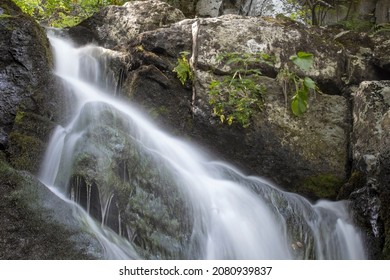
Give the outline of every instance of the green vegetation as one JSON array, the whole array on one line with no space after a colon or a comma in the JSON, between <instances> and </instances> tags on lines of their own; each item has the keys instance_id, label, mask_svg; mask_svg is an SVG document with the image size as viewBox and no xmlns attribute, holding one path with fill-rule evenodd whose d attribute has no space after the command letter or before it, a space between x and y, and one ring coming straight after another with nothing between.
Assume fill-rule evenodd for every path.
<instances>
[{"instance_id":1,"label":"green vegetation","mask_svg":"<svg viewBox=\"0 0 390 280\"><path fill-rule=\"evenodd\" d=\"M173 72L176 72L178 78L181 82L183 86L184 85L189 81L193 82L192 81L193 79L193 75L187 56L191 53L187 51L183 51L182 53L181 51L181 57L179 58L178 59L176 67L173 70Z\"/></svg>"},{"instance_id":2,"label":"green vegetation","mask_svg":"<svg viewBox=\"0 0 390 280\"><path fill-rule=\"evenodd\" d=\"M266 86L259 81L262 74L259 69L261 64L267 64L272 66L274 58L268 54L262 53L235 53L224 53L216 58L217 62L224 66L229 65L232 70L230 75L225 75L224 79L212 80L209 86L209 103L212 107L214 115L218 117L222 123L226 123L230 125L236 122L246 128L250 125L252 115L257 111L261 110L263 105L263 96L266 91ZM303 75L299 75L294 71L284 68L278 75L278 80L281 82L286 99L286 107L289 89L289 85L294 84L293 96L291 103L291 109L294 115L299 116L307 111L309 94L312 91L319 91L317 85L310 77ZM178 60L176 66L173 70L183 85L189 82L192 82L194 78L192 69L187 58L190 52L181 52L181 56ZM298 52L297 54L290 57L291 62L303 73L307 73L312 66L314 58L313 54L304 52Z\"/></svg>"},{"instance_id":3,"label":"green vegetation","mask_svg":"<svg viewBox=\"0 0 390 280\"><path fill-rule=\"evenodd\" d=\"M386 23L382 24L375 25L371 28L370 32L372 35L383 34L383 33L390 34L390 23Z\"/></svg>"},{"instance_id":4,"label":"green vegetation","mask_svg":"<svg viewBox=\"0 0 390 280\"><path fill-rule=\"evenodd\" d=\"M36 162L40 162L40 159L43 154L43 149L44 145L42 141L32 136L28 135L18 132L12 132L10 135L10 150L13 152L9 159L12 165L16 167L21 170L26 170L35 173L37 172L39 167Z\"/></svg>"},{"instance_id":5,"label":"green vegetation","mask_svg":"<svg viewBox=\"0 0 390 280\"><path fill-rule=\"evenodd\" d=\"M339 24L343 26L346 29L358 32L365 32L369 31L373 27L373 23L369 21L365 20L358 19L356 18L352 18L352 19L340 21Z\"/></svg>"},{"instance_id":6,"label":"green vegetation","mask_svg":"<svg viewBox=\"0 0 390 280\"><path fill-rule=\"evenodd\" d=\"M209 102L213 107L213 113L220 118L222 123L227 122L230 126L235 120L245 128L250 125L250 120L255 110L261 110L263 103L263 94L265 94L266 89L265 85L255 82L262 74L258 67L260 63L272 64L272 58L268 54L258 53L226 53L217 57L217 61L226 65L231 65L235 72L231 75L227 75L222 81L218 80L214 80L210 83L209 90L210 97Z\"/></svg>"},{"instance_id":7,"label":"green vegetation","mask_svg":"<svg viewBox=\"0 0 390 280\"><path fill-rule=\"evenodd\" d=\"M319 90L315 83L311 78L306 76L302 77L286 68L279 72L278 78L280 82L281 81L285 98L287 104L287 98L290 84L294 84L294 94L292 98L291 107L293 114L297 116L301 115L307 111L308 107L308 100L309 92ZM290 60L302 71L307 73L312 66L314 55L309 53L303 52L298 52L297 54L290 57Z\"/></svg>"},{"instance_id":8,"label":"green vegetation","mask_svg":"<svg viewBox=\"0 0 390 280\"><path fill-rule=\"evenodd\" d=\"M90 16L101 8L108 5L122 5L126 0L14 0L15 3L26 13L34 17L38 21L49 26L58 27L63 27L75 25L84 19Z\"/></svg>"}]
</instances>

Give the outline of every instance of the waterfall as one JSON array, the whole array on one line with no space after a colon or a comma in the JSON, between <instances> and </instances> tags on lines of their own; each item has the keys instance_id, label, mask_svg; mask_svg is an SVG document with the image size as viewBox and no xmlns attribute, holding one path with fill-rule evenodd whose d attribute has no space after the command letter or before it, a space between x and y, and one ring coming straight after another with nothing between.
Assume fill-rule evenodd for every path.
<instances>
[{"instance_id":1,"label":"waterfall","mask_svg":"<svg viewBox=\"0 0 390 280\"><path fill-rule=\"evenodd\" d=\"M104 258L191 259L365 259L366 255L361 234L351 221L347 202L335 202L321 201L314 205L299 195L282 191L262 178L245 176L232 166L216 160L205 154L198 148L161 131L131 104L114 96L115 86L104 77L106 61L111 51L95 46L75 48L68 41L49 35L55 56L56 74L64 81L72 98L73 117L67 126L58 128L54 131L46 153L40 176L41 181L76 208L73 218L82 220L101 243L104 250Z\"/></svg>"}]
</instances>

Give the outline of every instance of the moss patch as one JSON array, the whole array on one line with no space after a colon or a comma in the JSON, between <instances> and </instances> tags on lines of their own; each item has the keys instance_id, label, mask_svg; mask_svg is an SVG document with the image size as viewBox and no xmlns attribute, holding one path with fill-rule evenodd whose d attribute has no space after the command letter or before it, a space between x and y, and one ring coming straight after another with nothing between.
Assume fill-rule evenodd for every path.
<instances>
[{"instance_id":1,"label":"moss patch","mask_svg":"<svg viewBox=\"0 0 390 280\"><path fill-rule=\"evenodd\" d=\"M32 136L27 135L17 132L11 132L9 140L10 145L9 149L10 153L10 161L13 166L18 169L22 170L26 170L31 172L35 174L38 170L41 157L44 153L44 143L40 140Z\"/></svg>"},{"instance_id":2,"label":"moss patch","mask_svg":"<svg viewBox=\"0 0 390 280\"><path fill-rule=\"evenodd\" d=\"M14 127L13 131L17 132L16 131L36 137L42 141L46 141L52 130L54 125L48 118L28 111L18 110L14 120Z\"/></svg>"},{"instance_id":3,"label":"moss patch","mask_svg":"<svg viewBox=\"0 0 390 280\"><path fill-rule=\"evenodd\" d=\"M300 193L312 199L336 199L339 191L343 183L343 180L331 174L321 174L321 175L310 177L305 179L302 185L299 189Z\"/></svg>"}]
</instances>

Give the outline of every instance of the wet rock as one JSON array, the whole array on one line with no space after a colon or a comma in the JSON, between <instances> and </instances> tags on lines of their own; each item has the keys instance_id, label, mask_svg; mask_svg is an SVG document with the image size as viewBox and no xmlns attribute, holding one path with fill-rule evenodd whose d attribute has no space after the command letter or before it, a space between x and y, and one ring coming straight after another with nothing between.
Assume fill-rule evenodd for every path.
<instances>
[{"instance_id":1,"label":"wet rock","mask_svg":"<svg viewBox=\"0 0 390 280\"><path fill-rule=\"evenodd\" d=\"M98 259L102 257L102 249L97 240L91 235L83 230L83 225L79 222L71 218L74 209L55 195L42 184L33 176L26 172L17 171L10 167L1 157L0 162L0 194L1 192L0 205L2 210L0 216L1 223L0 234L0 260L11 259L11 260L22 259Z\"/></svg>"},{"instance_id":2,"label":"wet rock","mask_svg":"<svg viewBox=\"0 0 390 280\"><path fill-rule=\"evenodd\" d=\"M71 217L73 209L70 208L29 173L16 170L26 170L34 173L38 172L48 139L54 126L66 119L66 109L63 102L65 98L61 93L61 83L52 75L53 60L49 43L44 30L37 24L35 20L23 13L12 1L2 0L0 4L0 155L0 206L2 210L0 216L0 259L82 259L101 258L102 254L98 241L88 234L82 231L82 226L76 222L64 219L64 217Z\"/></svg>"},{"instance_id":3,"label":"wet rock","mask_svg":"<svg viewBox=\"0 0 390 280\"><path fill-rule=\"evenodd\" d=\"M353 95L353 120L352 145L353 169L355 174L359 174L360 179L354 183L355 189L350 196L353 201L354 208L359 217L364 217L359 223L363 223L367 233L368 239L374 249L379 249L374 257L389 258L389 253L390 211L388 206L389 192L389 151L390 135L389 135L390 95L390 81L375 81L373 82L363 82L358 89Z\"/></svg>"},{"instance_id":4,"label":"wet rock","mask_svg":"<svg viewBox=\"0 0 390 280\"><path fill-rule=\"evenodd\" d=\"M134 246L141 257L149 259L187 259L188 247L186 240L190 240L191 222L187 220L189 210L184 197L168 170L167 163L160 159L147 149L147 139L137 139L139 132L134 124L108 105L91 103L84 107L75 125L76 130L88 124L72 156L73 166L68 170L68 162L63 162L59 170L64 170L59 177L65 180L57 183L62 186L67 186L69 196L77 202L96 219L130 241Z\"/></svg>"},{"instance_id":5,"label":"wet rock","mask_svg":"<svg viewBox=\"0 0 390 280\"><path fill-rule=\"evenodd\" d=\"M20 9L11 1L2 1L3 14L0 20L0 35L2 39L0 43L0 89L2 93L0 97L0 148L7 149L14 167L37 172L42 155L39 151L44 151L44 144L47 140L55 121L59 121L64 111L60 105L62 99L58 89L56 81L52 73L53 60L48 40L43 29L33 19L22 13Z\"/></svg>"}]
</instances>

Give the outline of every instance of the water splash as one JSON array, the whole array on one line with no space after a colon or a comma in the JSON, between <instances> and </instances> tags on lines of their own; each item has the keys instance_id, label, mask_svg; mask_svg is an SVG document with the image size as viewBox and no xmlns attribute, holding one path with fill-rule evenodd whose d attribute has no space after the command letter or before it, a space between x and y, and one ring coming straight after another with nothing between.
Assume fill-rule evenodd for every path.
<instances>
[{"instance_id":1,"label":"water splash","mask_svg":"<svg viewBox=\"0 0 390 280\"><path fill-rule=\"evenodd\" d=\"M115 91L102 78L102 72L107 73L101 60L110 55L110 51L94 46L89 46L77 49L62 39L50 37L56 60L56 74L68 84L77 102L74 106L74 117L66 127L58 127L54 132L45 157L40 178L46 185L55 187L62 197L73 197L85 210L75 212L75 218L87 220L91 231L96 233L106 251L105 258L125 258L244 259L366 259L362 238L350 219L346 202L320 202L314 206L298 195L284 192L261 178L245 176L233 167L221 162L213 161L196 148L161 131L133 106L108 94ZM94 219L88 218L84 213L90 214Z\"/></svg>"}]
</instances>

